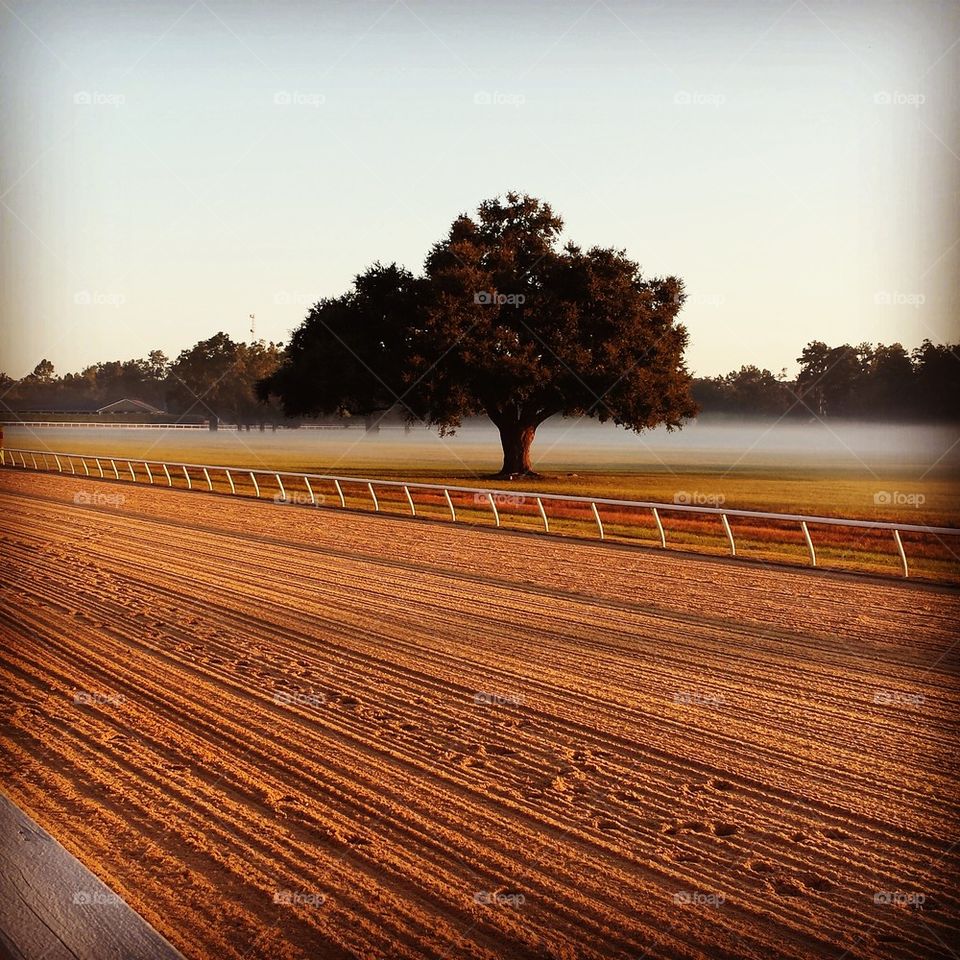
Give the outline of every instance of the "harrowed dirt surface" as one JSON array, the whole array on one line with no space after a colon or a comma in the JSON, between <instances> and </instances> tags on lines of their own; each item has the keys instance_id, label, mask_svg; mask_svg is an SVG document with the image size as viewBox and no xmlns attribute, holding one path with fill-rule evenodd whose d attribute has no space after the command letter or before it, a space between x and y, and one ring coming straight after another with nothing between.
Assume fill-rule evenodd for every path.
<instances>
[{"instance_id":1,"label":"harrowed dirt surface","mask_svg":"<svg viewBox=\"0 0 960 960\"><path fill-rule=\"evenodd\" d=\"M7 794L189 958L784 958L954 958L960 950L958 763L958 593L950 589L527 536L503 531L287 506L93 480L3 471L0 475L3 784Z\"/></svg>"}]
</instances>

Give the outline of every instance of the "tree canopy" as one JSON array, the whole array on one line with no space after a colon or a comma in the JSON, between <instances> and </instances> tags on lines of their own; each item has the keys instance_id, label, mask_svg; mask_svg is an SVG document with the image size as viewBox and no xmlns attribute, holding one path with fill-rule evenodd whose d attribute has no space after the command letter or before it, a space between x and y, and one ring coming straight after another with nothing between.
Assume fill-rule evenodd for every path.
<instances>
[{"instance_id":1,"label":"tree canopy","mask_svg":"<svg viewBox=\"0 0 960 960\"><path fill-rule=\"evenodd\" d=\"M264 412L256 392L256 383L274 372L280 364L281 350L279 345L258 341L251 344L234 342L227 334L221 332L181 353L169 367L169 383L168 396L176 407L186 412L226 418L236 423L246 423L262 417Z\"/></svg>"},{"instance_id":2,"label":"tree canopy","mask_svg":"<svg viewBox=\"0 0 960 960\"><path fill-rule=\"evenodd\" d=\"M512 194L482 203L475 216L460 215L427 256L423 275L417 278L401 267L376 264L357 277L352 290L340 297L319 301L293 336L283 366L260 385L260 397L277 396L289 415L338 412L365 413L399 404L409 419L420 419L446 432L455 430L468 415L486 414L499 430L504 455L502 475L531 473L530 449L537 427L551 415L589 416L640 431L663 423L672 430L697 411L683 357L688 333L676 320L684 299L682 282L674 277L644 279L639 266L618 249L559 244L562 222L548 204L527 195Z\"/></svg>"}]
</instances>

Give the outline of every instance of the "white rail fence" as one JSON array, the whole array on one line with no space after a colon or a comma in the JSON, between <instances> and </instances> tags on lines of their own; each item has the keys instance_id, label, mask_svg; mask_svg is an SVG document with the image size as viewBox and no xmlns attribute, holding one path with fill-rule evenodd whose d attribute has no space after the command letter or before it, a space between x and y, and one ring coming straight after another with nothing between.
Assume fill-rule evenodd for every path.
<instances>
[{"instance_id":1,"label":"white rail fence","mask_svg":"<svg viewBox=\"0 0 960 960\"><path fill-rule=\"evenodd\" d=\"M116 422L91 420L75 421L48 421L2 420L0 426L4 427L41 428L53 428L60 429L69 428L90 430L113 429L144 430L195 430L210 431L209 422L193 423L165 422ZM216 430L222 432L238 431L255 432L273 432L293 430L349 430L365 429L365 425L361 423L327 424L304 423L294 427L281 424L259 425L261 424L242 425L227 423L219 423Z\"/></svg>"},{"instance_id":2,"label":"white rail fence","mask_svg":"<svg viewBox=\"0 0 960 960\"><path fill-rule=\"evenodd\" d=\"M668 546L663 514L717 516L733 557L738 553L730 518L773 521L797 526L802 533L811 567L819 564L809 525L887 531L898 554L904 578L909 576L909 566L901 533L918 534L939 538L960 536L960 528L743 510L683 504L587 497L565 494L471 487L209 465L180 463L13 448L0 449L0 465L117 481L174 487L174 478L182 476L187 488L217 493L213 477L223 478L233 496L243 496L236 485L248 478L255 498L262 499L273 485L277 491L272 501L320 507L326 505L326 496L318 492L324 483L332 487L340 508L348 506L343 485L364 490L375 513L382 510L376 489L401 491L411 517L418 516L413 491L441 495L452 522L458 522L458 513L450 493L472 495L474 506L487 508L496 528L503 522L498 507L534 502L545 534L551 532L546 503L578 504L588 508L600 541L606 538L600 507L648 513L654 523L661 549ZM294 488L297 482L303 485L307 498L291 497L287 487Z\"/></svg>"},{"instance_id":3,"label":"white rail fence","mask_svg":"<svg viewBox=\"0 0 960 960\"><path fill-rule=\"evenodd\" d=\"M31 430L44 428L90 430L114 430L118 429L135 430L169 430L210 431L209 423L145 422L116 422L87 420L83 421L36 421L10 420L0 422L0 426L27 428ZM235 424L218 424L217 431L239 431L241 428Z\"/></svg>"}]
</instances>

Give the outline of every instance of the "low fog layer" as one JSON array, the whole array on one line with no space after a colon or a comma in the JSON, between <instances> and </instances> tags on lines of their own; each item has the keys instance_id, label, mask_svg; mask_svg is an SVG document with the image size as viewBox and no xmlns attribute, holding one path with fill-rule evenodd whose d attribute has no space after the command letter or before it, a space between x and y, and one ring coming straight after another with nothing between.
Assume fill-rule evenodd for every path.
<instances>
[{"instance_id":1,"label":"low fog layer","mask_svg":"<svg viewBox=\"0 0 960 960\"><path fill-rule=\"evenodd\" d=\"M799 423L783 421L723 421L703 419L671 433L662 428L639 435L614 426L587 420L554 419L541 426L533 447L534 465L547 470L655 470L680 465L744 468L754 466L783 469L841 468L869 474L870 469L900 467L909 472L939 474L960 468L960 447L956 429L949 426L840 421ZM379 465L385 468L418 465L431 468L492 468L499 464L501 453L496 429L488 421L469 422L452 437L440 438L436 432L416 425L408 431L396 423L385 424L376 432L367 433L360 424L344 429L322 429L229 431L84 428L7 427L8 445L48 447L65 451L80 445L88 452L95 449L97 438L109 439L111 451L120 443L127 454L160 458L165 450L195 448L199 456L227 461L233 448L256 453L268 465L271 454L302 457L305 462Z\"/></svg>"}]
</instances>

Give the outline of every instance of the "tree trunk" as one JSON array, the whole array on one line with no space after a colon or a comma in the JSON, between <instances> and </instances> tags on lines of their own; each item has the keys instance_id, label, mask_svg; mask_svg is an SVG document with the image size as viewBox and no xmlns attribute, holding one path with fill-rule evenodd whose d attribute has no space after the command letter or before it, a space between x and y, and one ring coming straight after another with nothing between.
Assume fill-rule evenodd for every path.
<instances>
[{"instance_id":1,"label":"tree trunk","mask_svg":"<svg viewBox=\"0 0 960 960\"><path fill-rule=\"evenodd\" d=\"M498 426L503 450L503 465L499 475L503 477L524 476L537 476L532 467L530 457L530 449L535 436L536 427L517 423L511 423Z\"/></svg>"}]
</instances>

